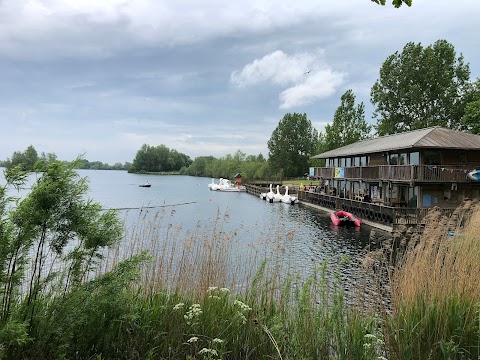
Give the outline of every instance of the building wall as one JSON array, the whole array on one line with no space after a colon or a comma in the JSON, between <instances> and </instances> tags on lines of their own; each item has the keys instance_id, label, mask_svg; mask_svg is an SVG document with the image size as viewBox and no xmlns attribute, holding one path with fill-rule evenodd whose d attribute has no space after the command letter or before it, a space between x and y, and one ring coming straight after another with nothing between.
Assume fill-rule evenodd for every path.
<instances>
[{"instance_id":1,"label":"building wall","mask_svg":"<svg viewBox=\"0 0 480 360\"><path fill-rule=\"evenodd\" d=\"M375 153L370 155L369 166L376 166L385 165L385 158L383 155L383 153Z\"/></svg>"}]
</instances>

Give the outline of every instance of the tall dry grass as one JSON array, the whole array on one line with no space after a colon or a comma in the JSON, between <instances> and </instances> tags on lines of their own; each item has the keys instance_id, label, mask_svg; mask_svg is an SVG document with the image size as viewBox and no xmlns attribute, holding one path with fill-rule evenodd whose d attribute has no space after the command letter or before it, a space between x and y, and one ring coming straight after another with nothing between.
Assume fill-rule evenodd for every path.
<instances>
[{"instance_id":1,"label":"tall dry grass","mask_svg":"<svg viewBox=\"0 0 480 360\"><path fill-rule=\"evenodd\" d=\"M443 359L461 359L479 358L480 336L479 328L480 288L480 204L468 201L457 209L451 218L442 217L438 212L432 211L427 217L425 231L419 239L411 242L397 264L391 279L392 291L392 318L386 319L389 324L388 332L392 357L400 359L422 358Z\"/></svg>"}]
</instances>

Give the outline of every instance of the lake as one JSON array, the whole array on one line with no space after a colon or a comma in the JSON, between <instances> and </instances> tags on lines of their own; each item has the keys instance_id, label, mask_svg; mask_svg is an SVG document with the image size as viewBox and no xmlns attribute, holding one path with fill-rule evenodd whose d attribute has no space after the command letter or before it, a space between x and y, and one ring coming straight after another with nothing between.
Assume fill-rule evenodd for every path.
<instances>
[{"instance_id":1,"label":"lake","mask_svg":"<svg viewBox=\"0 0 480 360\"><path fill-rule=\"evenodd\" d=\"M207 232L214 226L227 233L234 234L239 253L250 246L258 246L267 255L266 244L282 243L281 261L288 265L288 271L303 274L309 274L315 266L319 266L326 260L332 264L336 264L347 255L350 260L341 273L347 290L357 282L361 265L369 245L369 241L372 228L365 225L359 228L353 227L337 227L332 224L328 214L297 204L269 203L246 193L230 193L209 191L207 184L211 182L210 178L182 176L130 174L124 171L78 170L80 175L89 179L90 188L88 196L106 209L118 209L120 217L124 220L127 228L136 226L139 221L151 223L162 222L163 229L156 238L162 238L171 226L175 228L178 238L186 237L200 227L204 226ZM390 236L376 230L377 239ZM147 181L151 184L150 188L138 187ZM32 175L29 181L34 181L36 175ZM3 171L0 184L4 184Z\"/></svg>"}]
</instances>

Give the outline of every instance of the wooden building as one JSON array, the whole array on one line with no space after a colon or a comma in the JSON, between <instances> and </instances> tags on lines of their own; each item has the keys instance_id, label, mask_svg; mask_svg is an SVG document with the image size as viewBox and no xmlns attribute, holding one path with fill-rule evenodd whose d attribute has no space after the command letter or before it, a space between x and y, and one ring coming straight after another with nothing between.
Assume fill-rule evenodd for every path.
<instances>
[{"instance_id":1,"label":"wooden building","mask_svg":"<svg viewBox=\"0 0 480 360\"><path fill-rule=\"evenodd\" d=\"M443 209L453 209L466 198L477 198L480 194L480 182L473 181L466 176L471 170L480 169L480 136L440 127L434 127L364 140L314 156L315 159L325 159L327 165L322 168L310 168L310 176L320 180L315 192L326 196L358 202L366 202L391 208L418 209L426 209L437 206Z\"/></svg>"},{"instance_id":2,"label":"wooden building","mask_svg":"<svg viewBox=\"0 0 480 360\"><path fill-rule=\"evenodd\" d=\"M480 136L448 129L435 127L365 140L317 155L312 158L326 159L326 168L311 168L310 175L321 179L324 192L346 198L361 199L368 193L371 201L395 207L428 208L433 206L450 207L460 204L464 198L475 198L480 196L480 182L473 181L467 177L468 172L480 167Z\"/></svg>"}]
</instances>

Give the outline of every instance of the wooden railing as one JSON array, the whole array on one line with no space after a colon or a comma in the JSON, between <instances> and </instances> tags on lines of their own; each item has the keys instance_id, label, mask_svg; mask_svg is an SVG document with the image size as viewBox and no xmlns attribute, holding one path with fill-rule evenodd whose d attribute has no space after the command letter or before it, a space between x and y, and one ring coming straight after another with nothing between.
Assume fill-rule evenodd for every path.
<instances>
[{"instance_id":1,"label":"wooden railing","mask_svg":"<svg viewBox=\"0 0 480 360\"><path fill-rule=\"evenodd\" d=\"M426 208L419 209L415 208L394 207L359 201L306 191L299 190L297 194L300 201L307 202L318 205L322 207L333 211L338 210L344 210L352 213L362 219L392 226L403 225L421 225L425 217L430 209ZM257 196L261 193L268 191L268 188L259 186L246 184L247 193ZM450 217L455 208L446 208L440 210L444 216Z\"/></svg>"},{"instance_id":2,"label":"wooden railing","mask_svg":"<svg viewBox=\"0 0 480 360\"><path fill-rule=\"evenodd\" d=\"M362 167L345 167L343 173L345 179L380 180L400 181L411 182L448 182L465 183L474 182L466 175L473 169L456 166L414 165L380 165L382 166ZM328 168L315 168L315 176L327 179L335 178L335 168L330 167Z\"/></svg>"}]
</instances>

